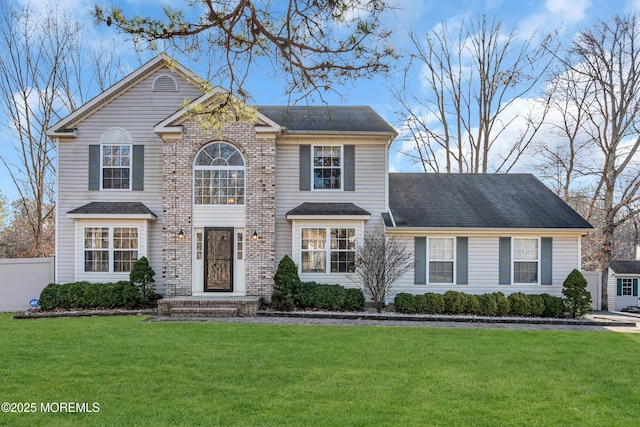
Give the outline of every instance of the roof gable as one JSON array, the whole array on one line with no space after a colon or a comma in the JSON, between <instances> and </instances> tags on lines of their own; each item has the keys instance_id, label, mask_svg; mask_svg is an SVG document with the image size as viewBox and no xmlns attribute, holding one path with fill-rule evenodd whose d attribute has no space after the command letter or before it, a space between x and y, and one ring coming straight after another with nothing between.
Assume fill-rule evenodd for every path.
<instances>
[{"instance_id":1,"label":"roof gable","mask_svg":"<svg viewBox=\"0 0 640 427\"><path fill-rule=\"evenodd\" d=\"M201 96L163 120L154 127L154 131L159 134L165 134L170 133L179 134L183 131L179 125L190 117L189 111L193 111L199 106L207 106L216 100L217 96L221 94L227 94L227 91L218 86L213 88ZM274 132L280 130L280 126L259 111L256 111L256 130L262 132ZM235 98L238 102L242 102Z\"/></svg>"},{"instance_id":2,"label":"roof gable","mask_svg":"<svg viewBox=\"0 0 640 427\"><path fill-rule=\"evenodd\" d=\"M594 228L569 206L532 175L526 174L441 174L419 173L389 173L389 197L390 207L396 227L417 228L454 228L567 229L585 230Z\"/></svg>"},{"instance_id":3,"label":"roof gable","mask_svg":"<svg viewBox=\"0 0 640 427\"><path fill-rule=\"evenodd\" d=\"M73 135L72 129L67 128L73 125L83 118L93 113L111 100L127 90L132 86L146 78L159 69L163 67L168 67L195 84L202 79L164 53L161 53L104 91L58 122L47 130L47 135L51 137L58 136L68 136Z\"/></svg>"}]
</instances>

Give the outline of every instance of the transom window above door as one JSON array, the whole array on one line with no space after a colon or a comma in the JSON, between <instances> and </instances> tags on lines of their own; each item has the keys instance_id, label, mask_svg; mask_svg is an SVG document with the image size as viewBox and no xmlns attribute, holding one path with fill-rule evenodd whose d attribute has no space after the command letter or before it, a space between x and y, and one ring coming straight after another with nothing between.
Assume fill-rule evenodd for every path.
<instances>
[{"instance_id":1,"label":"transom window above door","mask_svg":"<svg viewBox=\"0 0 640 427\"><path fill-rule=\"evenodd\" d=\"M228 205L245 204L245 166L242 154L233 145L222 142L214 142L202 148L195 158L194 165L194 203L198 205Z\"/></svg>"}]
</instances>

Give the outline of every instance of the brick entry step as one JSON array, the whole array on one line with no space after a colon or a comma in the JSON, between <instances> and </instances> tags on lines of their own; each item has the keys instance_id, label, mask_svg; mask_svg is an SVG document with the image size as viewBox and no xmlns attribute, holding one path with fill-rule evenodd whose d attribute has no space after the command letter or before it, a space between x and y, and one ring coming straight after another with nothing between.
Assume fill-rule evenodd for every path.
<instances>
[{"instance_id":1,"label":"brick entry step","mask_svg":"<svg viewBox=\"0 0 640 427\"><path fill-rule=\"evenodd\" d=\"M255 296L174 296L170 297L166 297L158 301L158 314L162 316L181 317L255 317L260 303L261 297Z\"/></svg>"}]
</instances>

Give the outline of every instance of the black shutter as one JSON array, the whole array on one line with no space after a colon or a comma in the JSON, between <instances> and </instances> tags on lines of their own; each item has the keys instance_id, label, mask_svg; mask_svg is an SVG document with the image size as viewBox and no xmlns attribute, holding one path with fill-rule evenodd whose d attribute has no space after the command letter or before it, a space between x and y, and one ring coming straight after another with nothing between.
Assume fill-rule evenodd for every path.
<instances>
[{"instance_id":1,"label":"black shutter","mask_svg":"<svg viewBox=\"0 0 640 427\"><path fill-rule=\"evenodd\" d=\"M499 237L499 285L511 285L511 237Z\"/></svg>"},{"instance_id":2,"label":"black shutter","mask_svg":"<svg viewBox=\"0 0 640 427\"><path fill-rule=\"evenodd\" d=\"M456 283L459 285L468 285L468 237L456 237Z\"/></svg>"},{"instance_id":3,"label":"black shutter","mask_svg":"<svg viewBox=\"0 0 640 427\"><path fill-rule=\"evenodd\" d=\"M552 238L548 237L542 237L541 240L541 285L552 285L553 278L552 275Z\"/></svg>"},{"instance_id":4,"label":"black shutter","mask_svg":"<svg viewBox=\"0 0 640 427\"><path fill-rule=\"evenodd\" d=\"M420 285L426 284L426 237L414 237L414 259L415 263L414 272L414 283Z\"/></svg>"},{"instance_id":5,"label":"black shutter","mask_svg":"<svg viewBox=\"0 0 640 427\"><path fill-rule=\"evenodd\" d=\"M344 176L343 191L355 191L355 145L344 145Z\"/></svg>"},{"instance_id":6,"label":"black shutter","mask_svg":"<svg viewBox=\"0 0 640 427\"><path fill-rule=\"evenodd\" d=\"M88 190L100 190L100 145L89 145L89 151L88 174Z\"/></svg>"},{"instance_id":7,"label":"black shutter","mask_svg":"<svg viewBox=\"0 0 640 427\"><path fill-rule=\"evenodd\" d=\"M300 145L299 158L299 191L310 191L311 187L311 145Z\"/></svg>"},{"instance_id":8,"label":"black shutter","mask_svg":"<svg viewBox=\"0 0 640 427\"><path fill-rule=\"evenodd\" d=\"M132 165L132 191L144 191L144 145L134 145L133 148L132 158L133 156Z\"/></svg>"}]
</instances>

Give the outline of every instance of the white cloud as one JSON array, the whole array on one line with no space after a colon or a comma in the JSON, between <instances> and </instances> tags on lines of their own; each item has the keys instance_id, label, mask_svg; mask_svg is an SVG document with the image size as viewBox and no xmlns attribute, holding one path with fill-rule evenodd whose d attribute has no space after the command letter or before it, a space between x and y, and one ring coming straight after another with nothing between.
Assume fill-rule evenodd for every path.
<instances>
[{"instance_id":1,"label":"white cloud","mask_svg":"<svg viewBox=\"0 0 640 427\"><path fill-rule=\"evenodd\" d=\"M526 39L537 33L546 33L555 29L562 29L572 26L581 22L587 17L587 12L591 5L591 0L547 0L545 4L542 12L535 14L524 19L518 24L518 30Z\"/></svg>"}]
</instances>

